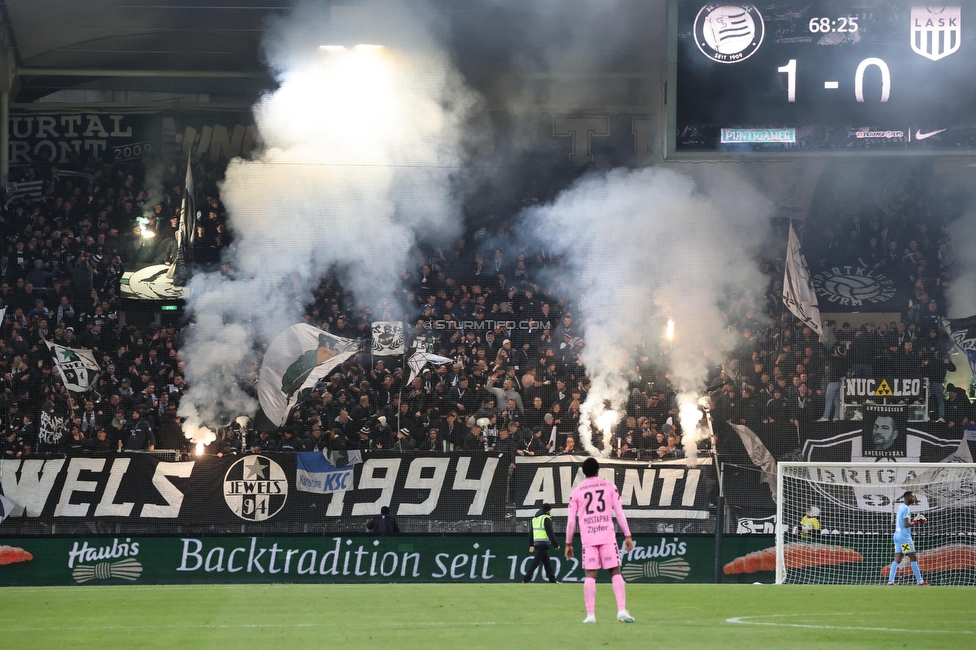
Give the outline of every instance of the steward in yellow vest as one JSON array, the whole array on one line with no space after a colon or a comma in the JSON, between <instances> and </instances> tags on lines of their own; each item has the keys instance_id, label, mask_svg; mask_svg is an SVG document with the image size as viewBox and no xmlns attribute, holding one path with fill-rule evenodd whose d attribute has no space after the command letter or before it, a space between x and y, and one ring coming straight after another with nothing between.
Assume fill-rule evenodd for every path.
<instances>
[{"instance_id":1,"label":"steward in yellow vest","mask_svg":"<svg viewBox=\"0 0 976 650\"><path fill-rule=\"evenodd\" d=\"M553 528L550 512L552 507L550 504L544 504L536 515L531 521L530 541L529 552L535 554L533 562L523 578L523 582L528 583L541 563L549 582L556 583L557 579L553 572L548 554L551 547L559 548Z\"/></svg>"}]
</instances>

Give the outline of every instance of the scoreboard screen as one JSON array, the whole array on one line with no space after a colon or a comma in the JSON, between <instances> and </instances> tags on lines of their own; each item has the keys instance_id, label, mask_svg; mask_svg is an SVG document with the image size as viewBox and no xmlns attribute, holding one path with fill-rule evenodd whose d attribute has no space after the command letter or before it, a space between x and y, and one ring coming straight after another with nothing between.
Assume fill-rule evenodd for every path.
<instances>
[{"instance_id":1,"label":"scoreboard screen","mask_svg":"<svg viewBox=\"0 0 976 650\"><path fill-rule=\"evenodd\" d=\"M670 5L671 67L669 86L669 154L772 152L969 153L976 148L976 0L958 0L952 5L929 5L903 0L782 0L755 4L673 0Z\"/></svg>"}]
</instances>

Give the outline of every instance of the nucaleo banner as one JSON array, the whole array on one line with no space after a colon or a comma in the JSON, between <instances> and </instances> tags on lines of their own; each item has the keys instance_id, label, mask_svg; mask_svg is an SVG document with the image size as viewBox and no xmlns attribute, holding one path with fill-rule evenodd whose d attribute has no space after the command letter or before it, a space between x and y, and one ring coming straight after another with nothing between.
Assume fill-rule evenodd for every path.
<instances>
[{"instance_id":1,"label":"nucaleo banner","mask_svg":"<svg viewBox=\"0 0 976 650\"><path fill-rule=\"evenodd\" d=\"M69 585L227 583L502 582L520 581L533 560L526 536L401 536L397 537L219 536L44 538L7 538L0 547L0 585ZM622 573L629 582L712 582L714 567L714 539L706 536L648 536L635 538L635 548L627 553L621 544ZM746 556L759 556L774 545L771 537L750 536L727 538L723 546L723 562L730 567L746 567ZM567 561L560 551L553 551L550 558L559 581L580 582L584 576L578 557ZM771 569L752 562L748 570L726 569L725 581L773 581ZM533 579L542 582L545 577L539 569Z\"/></svg>"}]
</instances>

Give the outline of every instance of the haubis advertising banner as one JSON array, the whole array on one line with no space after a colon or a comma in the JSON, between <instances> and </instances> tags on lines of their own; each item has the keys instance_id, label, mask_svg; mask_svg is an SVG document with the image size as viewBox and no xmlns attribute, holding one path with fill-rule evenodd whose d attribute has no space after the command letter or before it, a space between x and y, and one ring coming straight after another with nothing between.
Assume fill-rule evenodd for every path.
<instances>
[{"instance_id":1,"label":"haubis advertising banner","mask_svg":"<svg viewBox=\"0 0 976 650\"><path fill-rule=\"evenodd\" d=\"M520 581L533 560L525 535L485 536L397 536L376 538L359 536L216 536L212 537L185 535L161 537L11 538L2 541L0 557L12 559L9 563L0 563L0 586L31 585L91 585L228 583L505 582ZM714 540L707 536L668 536L636 536L634 549L626 552L620 539L621 570L628 582L651 583L712 582L714 567ZM772 570L760 562L749 561L773 545L772 537L751 536L724 540L723 561L728 567L723 578L728 581L772 580ZM559 581L580 582L584 576L578 557L568 560L555 552L550 560ZM545 579L540 569L532 578L539 583Z\"/></svg>"},{"instance_id":2,"label":"haubis advertising banner","mask_svg":"<svg viewBox=\"0 0 976 650\"><path fill-rule=\"evenodd\" d=\"M202 456L172 463L148 454L115 454L62 458L4 459L0 461L1 492L13 505L0 526L0 535L33 534L38 524L59 526L61 533L90 524L109 524L124 532L177 532L221 526L251 532L249 526L261 524L260 532L274 530L273 526L348 526L348 530L361 530L365 519L376 515L387 505L399 518L423 517L447 521L504 519L507 466L497 456L481 453L395 455L389 452L346 454L344 464L320 454L263 454L218 457Z\"/></svg>"},{"instance_id":3,"label":"haubis advertising banner","mask_svg":"<svg viewBox=\"0 0 976 650\"><path fill-rule=\"evenodd\" d=\"M628 520L708 520L711 515L709 509L709 492L714 483L714 470L710 459L701 459L699 465L690 468L685 461L669 462L655 462L601 459L600 477L615 484L619 492L624 512ZM569 455L550 457L517 457L513 480L517 516L532 517L544 503L553 504L552 517L566 519L571 490L583 480L582 463L587 457Z\"/></svg>"}]
</instances>

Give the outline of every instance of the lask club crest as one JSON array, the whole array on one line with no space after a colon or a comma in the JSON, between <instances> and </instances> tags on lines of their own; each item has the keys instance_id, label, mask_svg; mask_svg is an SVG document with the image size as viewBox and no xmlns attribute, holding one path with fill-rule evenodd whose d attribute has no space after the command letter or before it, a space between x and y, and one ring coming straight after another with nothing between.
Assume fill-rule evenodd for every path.
<instances>
[{"instance_id":1,"label":"lask club crest","mask_svg":"<svg viewBox=\"0 0 976 650\"><path fill-rule=\"evenodd\" d=\"M288 492L288 481L281 466L272 459L259 455L245 457L233 464L228 470L224 479L224 498L229 508L240 518L250 521L264 521L274 516L284 507Z\"/></svg>"},{"instance_id":2,"label":"lask club crest","mask_svg":"<svg viewBox=\"0 0 976 650\"><path fill-rule=\"evenodd\" d=\"M911 47L916 53L933 61L937 61L958 51L961 44L961 6L913 6L911 10Z\"/></svg>"}]
</instances>

